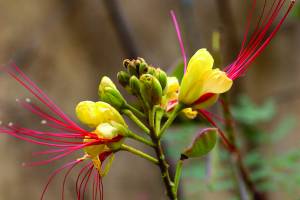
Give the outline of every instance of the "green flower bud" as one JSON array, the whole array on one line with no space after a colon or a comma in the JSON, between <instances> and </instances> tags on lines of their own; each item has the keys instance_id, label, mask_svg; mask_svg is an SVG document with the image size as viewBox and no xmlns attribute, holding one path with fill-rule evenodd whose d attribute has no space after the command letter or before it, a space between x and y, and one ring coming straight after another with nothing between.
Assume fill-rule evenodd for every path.
<instances>
[{"instance_id":1,"label":"green flower bud","mask_svg":"<svg viewBox=\"0 0 300 200\"><path fill-rule=\"evenodd\" d=\"M131 91L131 93L135 95L139 95L140 93L140 81L136 76L132 76L130 79L129 84Z\"/></svg>"},{"instance_id":2,"label":"green flower bud","mask_svg":"<svg viewBox=\"0 0 300 200\"><path fill-rule=\"evenodd\" d=\"M118 72L117 77L118 80L121 85L125 88L129 86L129 82L130 76L127 72L123 71L119 71L121 72Z\"/></svg>"},{"instance_id":3,"label":"green flower bud","mask_svg":"<svg viewBox=\"0 0 300 200\"><path fill-rule=\"evenodd\" d=\"M123 65L126 67L128 72L130 76L134 76L132 75L138 76L138 71L136 65L135 60L131 60L127 59L123 61Z\"/></svg>"},{"instance_id":4,"label":"green flower bud","mask_svg":"<svg viewBox=\"0 0 300 200\"><path fill-rule=\"evenodd\" d=\"M162 89L163 90L164 90L167 84L167 75L164 71L159 68L158 67L155 71L155 75L154 75L159 81L161 85Z\"/></svg>"},{"instance_id":5,"label":"green flower bud","mask_svg":"<svg viewBox=\"0 0 300 200\"><path fill-rule=\"evenodd\" d=\"M149 74L145 74L140 77L141 86L140 89L141 95L144 101L150 106L157 105L161 103L162 95L162 88L160 82L153 76Z\"/></svg>"},{"instance_id":6,"label":"green flower bud","mask_svg":"<svg viewBox=\"0 0 300 200\"><path fill-rule=\"evenodd\" d=\"M123 61L123 65L127 70L128 68L128 66L131 61L129 60L131 59L126 59L124 60Z\"/></svg>"},{"instance_id":7,"label":"green flower bud","mask_svg":"<svg viewBox=\"0 0 300 200\"><path fill-rule=\"evenodd\" d=\"M118 110L122 109L126 103L125 99L124 98L116 87L115 85L108 77L104 76L101 81L99 86L98 93L101 101L103 101L113 106L114 107Z\"/></svg>"},{"instance_id":8,"label":"green flower bud","mask_svg":"<svg viewBox=\"0 0 300 200\"><path fill-rule=\"evenodd\" d=\"M156 70L157 69L151 66L148 66L147 74L151 74L151 75L155 76Z\"/></svg>"},{"instance_id":9,"label":"green flower bud","mask_svg":"<svg viewBox=\"0 0 300 200\"><path fill-rule=\"evenodd\" d=\"M139 76L140 76L148 72L148 65L143 58L138 57L138 59L136 61L136 68L137 66Z\"/></svg>"}]
</instances>

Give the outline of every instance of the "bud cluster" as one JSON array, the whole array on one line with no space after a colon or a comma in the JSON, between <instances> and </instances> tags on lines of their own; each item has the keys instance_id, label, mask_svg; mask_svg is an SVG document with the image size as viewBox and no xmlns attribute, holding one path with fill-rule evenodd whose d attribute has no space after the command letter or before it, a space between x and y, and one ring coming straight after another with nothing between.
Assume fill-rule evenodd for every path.
<instances>
[{"instance_id":1,"label":"bud cluster","mask_svg":"<svg viewBox=\"0 0 300 200\"><path fill-rule=\"evenodd\" d=\"M165 95L165 90L167 83L168 78L166 73L162 69L153 67L153 66L147 64L143 58L139 58L131 60L127 59L123 61L123 65L126 70L119 72L117 76L120 84L130 93L140 98L148 109L156 105L161 105L163 95Z\"/></svg>"}]
</instances>

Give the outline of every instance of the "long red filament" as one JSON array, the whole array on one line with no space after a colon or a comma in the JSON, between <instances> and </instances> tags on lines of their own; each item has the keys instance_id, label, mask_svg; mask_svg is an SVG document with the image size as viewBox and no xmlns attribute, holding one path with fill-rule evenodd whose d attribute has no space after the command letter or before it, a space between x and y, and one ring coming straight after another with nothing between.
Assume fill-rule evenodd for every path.
<instances>
[{"instance_id":1,"label":"long red filament","mask_svg":"<svg viewBox=\"0 0 300 200\"><path fill-rule=\"evenodd\" d=\"M176 31L177 37L179 43L182 56L184 63L184 73L186 72L187 68L187 57L185 51L183 42L180 29L179 25L176 18L175 12L172 9L170 12L173 23L174 26Z\"/></svg>"},{"instance_id":2,"label":"long red filament","mask_svg":"<svg viewBox=\"0 0 300 200\"><path fill-rule=\"evenodd\" d=\"M250 23L252 16L251 10L249 16L247 19L247 24L241 49L235 61L224 69L227 73L228 77L234 80L242 75L248 69L250 65L260 54L266 47L270 42L276 34L282 25L295 3L295 1L291 1L287 10L283 16L269 35L268 32L273 24L277 18L286 1L287 0L275 0L271 6L265 17L264 16L266 4L266 0L264 3L263 10L257 24L253 34L251 36L249 41L247 45L245 45L247 40L248 32L249 34ZM253 1L252 7L255 7L257 1Z\"/></svg>"}]
</instances>

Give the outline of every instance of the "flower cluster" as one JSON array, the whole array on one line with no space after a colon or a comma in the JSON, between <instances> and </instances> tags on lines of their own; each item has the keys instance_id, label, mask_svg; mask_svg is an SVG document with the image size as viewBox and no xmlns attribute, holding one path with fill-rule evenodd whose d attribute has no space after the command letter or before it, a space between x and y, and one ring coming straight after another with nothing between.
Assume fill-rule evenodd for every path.
<instances>
[{"instance_id":1,"label":"flower cluster","mask_svg":"<svg viewBox=\"0 0 300 200\"><path fill-rule=\"evenodd\" d=\"M179 40L185 64L185 73L181 82L175 77L171 77L163 70L149 64L142 58L124 60L123 64L124 70L120 71L117 76L118 81L126 90L130 94L136 97L136 101L133 105L127 102L111 79L105 76L101 79L98 91L99 101L81 101L75 108L76 116L87 128L83 128L76 123L68 116L28 77L16 66L12 64L0 70L6 72L23 86L44 105L40 106L29 100L18 100L21 106L41 118L42 123L46 125L47 130L36 130L23 127L16 124L0 125L0 133L4 133L31 143L48 147L46 151L36 152L35 154L48 157L43 160L26 164L30 166L47 164L70 155L75 152L80 151L82 156L67 163L58 169L50 176L42 194L42 200L48 187L55 175L65 170L61 195L64 200L64 189L66 180L73 169L80 164L86 162L79 172L76 182L76 189L77 199L84 199L84 194L91 182L93 199L103 199L102 179L107 173L114 158L114 154L122 150L132 153L159 165L168 195L172 199L176 199L179 175L172 178L168 170L168 165L162 150L160 141L165 131L172 123L180 112L191 119L195 118L199 113L207 119L213 126L218 127L205 109L216 103L220 95L230 90L235 79L243 75L253 61L265 48L277 32L296 1L291 1L287 11L277 24L273 26L286 0L274 1L267 15L262 14L255 30L248 41L248 33L251 17L247 18L249 21L240 52L234 62L223 69L213 68L214 60L210 53L205 49L199 49L191 58L187 65L182 41L175 15L171 13ZM206 129L196 137L192 144L182 155L178 169L182 166L182 159L201 156L209 152L214 146L216 142L216 129ZM157 157L153 157L126 144L125 138L133 139L154 148ZM131 131L124 119L123 114L132 120L149 138L144 137ZM220 137L228 144L226 137L219 128Z\"/></svg>"}]
</instances>

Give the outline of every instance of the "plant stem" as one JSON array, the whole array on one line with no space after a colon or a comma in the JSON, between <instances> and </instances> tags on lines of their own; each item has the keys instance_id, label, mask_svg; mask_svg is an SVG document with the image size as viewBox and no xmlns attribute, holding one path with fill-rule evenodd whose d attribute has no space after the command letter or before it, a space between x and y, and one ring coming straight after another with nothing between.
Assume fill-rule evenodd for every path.
<instances>
[{"instance_id":1,"label":"plant stem","mask_svg":"<svg viewBox=\"0 0 300 200\"><path fill-rule=\"evenodd\" d=\"M159 164L158 160L155 158L141 151L127 145L123 144L122 143L121 150L127 151L143 158L150 161L155 164L157 164L155 165Z\"/></svg>"},{"instance_id":2,"label":"plant stem","mask_svg":"<svg viewBox=\"0 0 300 200\"><path fill-rule=\"evenodd\" d=\"M159 113L156 113L157 109L153 108L152 108L149 113L148 119L150 130L150 134L152 141L155 145L154 148L158 161L158 165L160 169L161 173L161 176L164 183L167 195L168 196L170 200L177 200L176 192L175 192L174 188L174 184L172 181L169 170L169 164L167 163L165 153L164 153L160 138L158 134L160 134L155 130L160 130L160 127L157 127L160 123L157 118L160 117Z\"/></svg>"},{"instance_id":3,"label":"plant stem","mask_svg":"<svg viewBox=\"0 0 300 200\"><path fill-rule=\"evenodd\" d=\"M136 140L141 142L152 147L156 147L155 146L152 141L150 141L144 138L129 130L128 129L129 133L128 137L129 137Z\"/></svg>"},{"instance_id":4,"label":"plant stem","mask_svg":"<svg viewBox=\"0 0 300 200\"><path fill-rule=\"evenodd\" d=\"M156 112L155 121L155 133L160 133L161 121L162 118L164 114L164 111L163 110L159 110Z\"/></svg>"},{"instance_id":5,"label":"plant stem","mask_svg":"<svg viewBox=\"0 0 300 200\"><path fill-rule=\"evenodd\" d=\"M138 126L146 133L149 135L150 133L150 131L143 122L142 122L135 116L131 110L125 109L121 111L126 115Z\"/></svg>"},{"instance_id":6,"label":"plant stem","mask_svg":"<svg viewBox=\"0 0 300 200\"><path fill-rule=\"evenodd\" d=\"M170 115L168 119L163 126L160 131L158 135L159 138L161 138L164 133L165 132L168 127L169 129L169 127L175 119L178 114L184 107L184 105L180 103L178 103L178 104L174 109Z\"/></svg>"},{"instance_id":7,"label":"plant stem","mask_svg":"<svg viewBox=\"0 0 300 200\"><path fill-rule=\"evenodd\" d=\"M236 150L235 152L231 152L231 161L233 165L237 168L241 179L251 194L252 197L256 200L260 200L264 199L263 195L262 195L258 192L254 182L251 179L249 173L244 164L242 156L239 149L236 144L235 134L235 130L233 124L233 119L230 111L229 104L229 100L227 94L224 94L222 103L223 113L225 121L225 128L229 138L230 142L234 145ZM236 180L239 181L239 179Z\"/></svg>"},{"instance_id":8,"label":"plant stem","mask_svg":"<svg viewBox=\"0 0 300 200\"><path fill-rule=\"evenodd\" d=\"M168 168L169 168L169 166L165 158L165 156L161 143L160 139L157 136L154 130L150 132L152 133L151 134L152 140L156 146L155 146L154 150L155 148L156 155L158 159L158 165L160 169L162 178L166 189L167 194L170 200L177 200L177 197L174 188L174 183L172 182Z\"/></svg>"},{"instance_id":9,"label":"plant stem","mask_svg":"<svg viewBox=\"0 0 300 200\"><path fill-rule=\"evenodd\" d=\"M177 192L179 185L180 180L182 172L183 162L184 159L180 158L180 160L178 160L176 167L176 171L174 181L174 186L175 184L174 189L175 193L177 194Z\"/></svg>"},{"instance_id":10,"label":"plant stem","mask_svg":"<svg viewBox=\"0 0 300 200\"><path fill-rule=\"evenodd\" d=\"M140 117L145 118L146 117L144 113L141 112L141 111L134 107L129 104L126 104L125 107L130 110L134 113Z\"/></svg>"}]
</instances>

